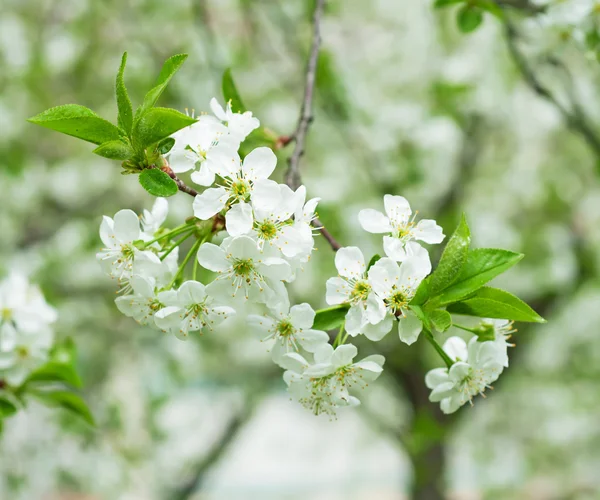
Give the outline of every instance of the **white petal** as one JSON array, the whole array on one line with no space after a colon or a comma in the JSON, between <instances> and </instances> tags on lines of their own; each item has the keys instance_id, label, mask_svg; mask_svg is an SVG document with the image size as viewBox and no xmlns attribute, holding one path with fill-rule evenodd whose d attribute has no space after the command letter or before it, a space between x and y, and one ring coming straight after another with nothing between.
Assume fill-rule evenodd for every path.
<instances>
[{"instance_id":1,"label":"white petal","mask_svg":"<svg viewBox=\"0 0 600 500\"><path fill-rule=\"evenodd\" d=\"M452 396L455 391L454 383L450 381L446 381L435 386L429 396L429 400L432 402L439 402L446 398Z\"/></svg>"},{"instance_id":2,"label":"white petal","mask_svg":"<svg viewBox=\"0 0 600 500\"><path fill-rule=\"evenodd\" d=\"M252 207L248 204L242 201L230 207L232 208L226 213L226 231L232 236L239 236L251 232L253 223L253 218Z\"/></svg>"},{"instance_id":3,"label":"white petal","mask_svg":"<svg viewBox=\"0 0 600 500\"><path fill-rule=\"evenodd\" d=\"M359 222L363 229L371 233L390 233L392 229L389 218L379 211L372 209L363 209L358 213Z\"/></svg>"},{"instance_id":4,"label":"white petal","mask_svg":"<svg viewBox=\"0 0 600 500\"><path fill-rule=\"evenodd\" d=\"M411 232L414 238L426 242L424 243L434 244L441 243L444 238L443 230L436 222L435 220L424 219L419 221L416 227Z\"/></svg>"},{"instance_id":5,"label":"white petal","mask_svg":"<svg viewBox=\"0 0 600 500\"><path fill-rule=\"evenodd\" d=\"M405 248L405 243L398 238L391 236L383 236L383 246L385 254L391 259L395 261L401 262L407 259L407 252Z\"/></svg>"},{"instance_id":6,"label":"white petal","mask_svg":"<svg viewBox=\"0 0 600 500\"><path fill-rule=\"evenodd\" d=\"M227 252L235 258L242 259L251 259L257 261L262 258L257 246L257 242L248 236L243 235L238 237L234 237L227 243Z\"/></svg>"},{"instance_id":7,"label":"white petal","mask_svg":"<svg viewBox=\"0 0 600 500\"><path fill-rule=\"evenodd\" d=\"M282 259L278 258L266 258L264 261L264 265L260 267L260 271L262 274L270 279L279 281L286 280L290 277L292 273L291 268L288 262Z\"/></svg>"},{"instance_id":8,"label":"white petal","mask_svg":"<svg viewBox=\"0 0 600 500\"><path fill-rule=\"evenodd\" d=\"M332 354L331 363L337 368L345 366L352 364L352 360L357 354L357 349L354 345L350 344L345 344L337 347Z\"/></svg>"},{"instance_id":9,"label":"white petal","mask_svg":"<svg viewBox=\"0 0 600 500\"><path fill-rule=\"evenodd\" d=\"M314 361L319 364L330 363L334 350L331 344L325 344L317 349L314 354Z\"/></svg>"},{"instance_id":10,"label":"white petal","mask_svg":"<svg viewBox=\"0 0 600 500\"><path fill-rule=\"evenodd\" d=\"M204 284L197 281L190 280L183 283L179 288L178 293L181 297L182 302L187 305L198 304L203 302L206 298L206 292Z\"/></svg>"},{"instance_id":11,"label":"white petal","mask_svg":"<svg viewBox=\"0 0 600 500\"><path fill-rule=\"evenodd\" d=\"M335 305L343 303L348 301L351 291L349 287L347 282L343 279L339 277L335 277L327 280L326 285L326 300L327 304L331 305Z\"/></svg>"},{"instance_id":12,"label":"white petal","mask_svg":"<svg viewBox=\"0 0 600 500\"><path fill-rule=\"evenodd\" d=\"M217 188L209 188L199 195L196 196L193 202L193 210L196 217L202 220L207 220L219 212L224 208L228 198L228 192L222 187Z\"/></svg>"},{"instance_id":13,"label":"white petal","mask_svg":"<svg viewBox=\"0 0 600 500\"><path fill-rule=\"evenodd\" d=\"M314 352L322 345L328 343L329 339L329 335L324 331L308 329L303 331L297 335L298 341L303 348L309 352Z\"/></svg>"},{"instance_id":14,"label":"white petal","mask_svg":"<svg viewBox=\"0 0 600 500\"><path fill-rule=\"evenodd\" d=\"M114 221L114 232L117 240L122 243L126 243L134 241L140 238L140 222L138 216L132 210L127 209L119 211L115 214Z\"/></svg>"},{"instance_id":15,"label":"white petal","mask_svg":"<svg viewBox=\"0 0 600 500\"><path fill-rule=\"evenodd\" d=\"M116 245L116 241L114 235L114 224L113 219L104 215L100 227L100 237L102 241L105 246L110 248Z\"/></svg>"},{"instance_id":16,"label":"white petal","mask_svg":"<svg viewBox=\"0 0 600 500\"><path fill-rule=\"evenodd\" d=\"M362 333L370 340L376 342L380 341L384 337L390 332L393 326L394 319L388 314L382 321L376 324L366 323L362 329Z\"/></svg>"},{"instance_id":17,"label":"white petal","mask_svg":"<svg viewBox=\"0 0 600 500\"><path fill-rule=\"evenodd\" d=\"M210 107L213 113L219 120L223 121L227 121L227 116L223 108L219 103L216 98L213 97L210 102Z\"/></svg>"},{"instance_id":18,"label":"white petal","mask_svg":"<svg viewBox=\"0 0 600 500\"><path fill-rule=\"evenodd\" d=\"M313 324L316 313L308 303L304 303L291 307L290 312L290 318L292 323L296 328L307 329L311 328Z\"/></svg>"},{"instance_id":19,"label":"white petal","mask_svg":"<svg viewBox=\"0 0 600 500\"><path fill-rule=\"evenodd\" d=\"M273 151L267 147L259 147L250 152L245 158L243 162L242 169L243 174L246 179L254 182L260 179L266 179L271 175L275 168L277 163L277 159Z\"/></svg>"},{"instance_id":20,"label":"white petal","mask_svg":"<svg viewBox=\"0 0 600 500\"><path fill-rule=\"evenodd\" d=\"M440 384L448 382L449 378L448 373L448 368L437 368L431 370L426 374L425 379L425 384L429 389L433 389Z\"/></svg>"},{"instance_id":21,"label":"white petal","mask_svg":"<svg viewBox=\"0 0 600 500\"><path fill-rule=\"evenodd\" d=\"M154 317L154 321L158 328L167 331L179 331L181 327L183 311L182 308L174 306L168 306L155 313Z\"/></svg>"},{"instance_id":22,"label":"white petal","mask_svg":"<svg viewBox=\"0 0 600 500\"><path fill-rule=\"evenodd\" d=\"M367 298L366 305L366 316L368 320L371 324L376 324L382 321L386 315L386 309L384 301L375 293L370 293Z\"/></svg>"},{"instance_id":23,"label":"white petal","mask_svg":"<svg viewBox=\"0 0 600 500\"><path fill-rule=\"evenodd\" d=\"M362 304L353 304L346 315L345 322L345 329L348 334L355 336L361 333L363 327L367 322L366 317L366 313Z\"/></svg>"},{"instance_id":24,"label":"white petal","mask_svg":"<svg viewBox=\"0 0 600 500\"><path fill-rule=\"evenodd\" d=\"M340 275L349 278L359 279L364 275L366 267L365 264L364 257L361 251L358 247L343 247L338 250L335 257L335 265Z\"/></svg>"},{"instance_id":25,"label":"white petal","mask_svg":"<svg viewBox=\"0 0 600 500\"><path fill-rule=\"evenodd\" d=\"M271 318L267 316L261 315L255 315L254 314L246 316L246 321L251 331L255 333L261 339L267 336L269 332L273 332L275 328L275 321Z\"/></svg>"},{"instance_id":26,"label":"white petal","mask_svg":"<svg viewBox=\"0 0 600 500\"><path fill-rule=\"evenodd\" d=\"M191 175L191 180L196 184L203 186L210 186L214 183L215 179L215 174L209 167L206 161L201 164L199 171L194 171Z\"/></svg>"},{"instance_id":27,"label":"white petal","mask_svg":"<svg viewBox=\"0 0 600 500\"><path fill-rule=\"evenodd\" d=\"M449 372L449 376L451 380L457 383L461 382L463 380L470 374L471 368L469 364L462 362L456 362L450 367Z\"/></svg>"},{"instance_id":28,"label":"white petal","mask_svg":"<svg viewBox=\"0 0 600 500\"><path fill-rule=\"evenodd\" d=\"M284 355L283 355L280 361L280 365L284 368L292 371L298 373L302 373L309 364L300 354L296 353L289 353Z\"/></svg>"},{"instance_id":29,"label":"white petal","mask_svg":"<svg viewBox=\"0 0 600 500\"><path fill-rule=\"evenodd\" d=\"M409 311L407 312L405 317L400 317L398 323L398 329L400 340L409 345L413 344L417 339L423 327L421 320L418 319L415 314Z\"/></svg>"},{"instance_id":30,"label":"white petal","mask_svg":"<svg viewBox=\"0 0 600 500\"><path fill-rule=\"evenodd\" d=\"M240 157L236 150L226 143L220 143L208 152L205 162L204 162L210 171L223 177L234 179L238 176L240 169Z\"/></svg>"},{"instance_id":31,"label":"white petal","mask_svg":"<svg viewBox=\"0 0 600 500\"><path fill-rule=\"evenodd\" d=\"M384 195L384 204L385 210L390 219L396 224L405 225L408 221L412 212L409 203L404 197L400 196Z\"/></svg>"},{"instance_id":32,"label":"white petal","mask_svg":"<svg viewBox=\"0 0 600 500\"><path fill-rule=\"evenodd\" d=\"M268 179L260 179L254 184L251 196L252 205L256 212L260 212L261 216L256 217L261 220L274 210L281 201L281 191L278 183Z\"/></svg>"},{"instance_id":33,"label":"white petal","mask_svg":"<svg viewBox=\"0 0 600 500\"><path fill-rule=\"evenodd\" d=\"M205 268L215 272L221 272L226 271L230 268L230 264L226 257L225 251L218 246L211 243L205 243L200 246L197 255L198 263Z\"/></svg>"},{"instance_id":34,"label":"white petal","mask_svg":"<svg viewBox=\"0 0 600 500\"><path fill-rule=\"evenodd\" d=\"M464 340L459 337L454 336L447 339L443 346L443 350L447 353L450 358L455 361L466 361L468 358L468 353L467 346Z\"/></svg>"}]
</instances>

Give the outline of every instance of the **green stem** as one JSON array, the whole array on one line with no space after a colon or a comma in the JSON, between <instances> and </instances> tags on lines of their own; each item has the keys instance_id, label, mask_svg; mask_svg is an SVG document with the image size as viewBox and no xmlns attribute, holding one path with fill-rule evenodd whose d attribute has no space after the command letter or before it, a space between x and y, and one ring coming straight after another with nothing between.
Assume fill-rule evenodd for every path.
<instances>
[{"instance_id":1,"label":"green stem","mask_svg":"<svg viewBox=\"0 0 600 500\"><path fill-rule=\"evenodd\" d=\"M349 306L348 302L347 303L337 305L327 308L317 310L316 313L323 313L336 310L343 309L345 308L346 310Z\"/></svg>"},{"instance_id":2,"label":"green stem","mask_svg":"<svg viewBox=\"0 0 600 500\"><path fill-rule=\"evenodd\" d=\"M428 340L432 345L443 360L449 369L454 363L454 362L443 349L434 338L432 332L425 328L424 327L423 331Z\"/></svg>"},{"instance_id":3,"label":"green stem","mask_svg":"<svg viewBox=\"0 0 600 500\"><path fill-rule=\"evenodd\" d=\"M179 267L175 275L167 288L168 289L172 288L181 274L182 274L187 264L191 258L197 251L206 238L202 239L198 239L194 244L184 259L182 263Z\"/></svg>"},{"instance_id":4,"label":"green stem","mask_svg":"<svg viewBox=\"0 0 600 500\"><path fill-rule=\"evenodd\" d=\"M178 235L190 229L191 229L190 224L186 223L171 230L149 241L143 243L145 247L147 247L152 244L163 239Z\"/></svg>"},{"instance_id":5,"label":"green stem","mask_svg":"<svg viewBox=\"0 0 600 500\"><path fill-rule=\"evenodd\" d=\"M190 231L178 240L174 242L174 243L166 252L166 253L161 256L160 259L162 261L176 248L184 241L188 238L194 233L191 229Z\"/></svg>"},{"instance_id":6,"label":"green stem","mask_svg":"<svg viewBox=\"0 0 600 500\"><path fill-rule=\"evenodd\" d=\"M195 281L197 281L197 276L199 263L197 258L195 259L194 259L192 275L192 279Z\"/></svg>"},{"instance_id":7,"label":"green stem","mask_svg":"<svg viewBox=\"0 0 600 500\"><path fill-rule=\"evenodd\" d=\"M346 332L346 335L342 341L342 336L344 332L345 328L345 321L344 321L341 326L339 331L336 337L333 345L334 349L340 345L344 344L346 339L347 339L348 334Z\"/></svg>"},{"instance_id":8,"label":"green stem","mask_svg":"<svg viewBox=\"0 0 600 500\"><path fill-rule=\"evenodd\" d=\"M453 323L452 326L456 327L462 330L475 334L477 334L477 332L475 329L471 328L462 325L456 324L458 323Z\"/></svg>"}]
</instances>

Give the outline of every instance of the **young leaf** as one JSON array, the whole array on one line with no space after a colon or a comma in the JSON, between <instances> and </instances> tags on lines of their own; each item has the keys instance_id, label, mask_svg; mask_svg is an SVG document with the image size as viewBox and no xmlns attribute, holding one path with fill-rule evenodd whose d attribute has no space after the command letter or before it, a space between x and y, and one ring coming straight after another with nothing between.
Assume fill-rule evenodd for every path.
<instances>
[{"instance_id":1,"label":"young leaf","mask_svg":"<svg viewBox=\"0 0 600 500\"><path fill-rule=\"evenodd\" d=\"M370 260L367 266L367 271L378 261L382 258L381 257L379 254L375 254Z\"/></svg>"},{"instance_id":2,"label":"young leaf","mask_svg":"<svg viewBox=\"0 0 600 500\"><path fill-rule=\"evenodd\" d=\"M4 418L10 417L16 413L18 409L13 402L6 398L0 395L0 420Z\"/></svg>"},{"instance_id":3,"label":"young leaf","mask_svg":"<svg viewBox=\"0 0 600 500\"><path fill-rule=\"evenodd\" d=\"M477 7L470 5L465 5L458 11L457 16L457 24L460 31L464 33L470 33L477 29L483 20L483 13L481 9Z\"/></svg>"},{"instance_id":4,"label":"young leaf","mask_svg":"<svg viewBox=\"0 0 600 500\"><path fill-rule=\"evenodd\" d=\"M27 120L30 122L95 144L101 144L110 141L119 139L121 134L118 128L114 125L100 117L90 109L76 104L68 104L51 108Z\"/></svg>"},{"instance_id":5,"label":"young leaf","mask_svg":"<svg viewBox=\"0 0 600 500\"><path fill-rule=\"evenodd\" d=\"M435 304L442 305L457 301L472 293L500 274L516 264L523 258L523 254L512 252L507 250L497 249L480 248L469 251L466 262L457 280L449 287L444 290L435 300Z\"/></svg>"},{"instance_id":6,"label":"young leaf","mask_svg":"<svg viewBox=\"0 0 600 500\"><path fill-rule=\"evenodd\" d=\"M70 411L84 419L88 423L93 426L95 425L93 416L92 415L84 400L78 395L72 392L57 390L48 391L37 390L28 392L35 397L48 406L55 407L61 407Z\"/></svg>"},{"instance_id":7,"label":"young leaf","mask_svg":"<svg viewBox=\"0 0 600 500\"><path fill-rule=\"evenodd\" d=\"M224 73L222 79L222 90L225 101L231 101L231 107L233 112L240 113L244 113L246 109L239 94L236 86L234 82L230 67Z\"/></svg>"},{"instance_id":8,"label":"young leaf","mask_svg":"<svg viewBox=\"0 0 600 500\"><path fill-rule=\"evenodd\" d=\"M102 144L92 151L94 153L100 156L110 159L123 161L131 158L135 154L131 146L119 140L112 140L114 141L109 141Z\"/></svg>"},{"instance_id":9,"label":"young leaf","mask_svg":"<svg viewBox=\"0 0 600 500\"><path fill-rule=\"evenodd\" d=\"M417 306L422 305L428 300L430 296L429 289L429 277L422 280L413 298L410 302L410 305L415 305Z\"/></svg>"},{"instance_id":10,"label":"young leaf","mask_svg":"<svg viewBox=\"0 0 600 500\"><path fill-rule=\"evenodd\" d=\"M435 296L451 285L457 280L467 259L470 242L470 231L465 218L464 213L460 222L446 246L436 269L429 277L429 296Z\"/></svg>"},{"instance_id":11,"label":"young leaf","mask_svg":"<svg viewBox=\"0 0 600 500\"><path fill-rule=\"evenodd\" d=\"M441 332L445 332L452 324L451 314L444 310L439 309L432 311L429 315L432 324L437 331Z\"/></svg>"},{"instance_id":12,"label":"young leaf","mask_svg":"<svg viewBox=\"0 0 600 500\"><path fill-rule=\"evenodd\" d=\"M127 91L124 81L124 72L127 60L127 52L124 52L122 58L119 70L116 79L116 97L118 109L118 124L130 137L132 128L133 116L132 104Z\"/></svg>"},{"instance_id":13,"label":"young leaf","mask_svg":"<svg viewBox=\"0 0 600 500\"><path fill-rule=\"evenodd\" d=\"M178 70L187 58L188 54L179 54L173 56L166 60L152 89L147 93L141 106L136 112L136 119L141 119L144 114L151 108L154 106L158 99L165 89L173 76Z\"/></svg>"},{"instance_id":14,"label":"young leaf","mask_svg":"<svg viewBox=\"0 0 600 500\"><path fill-rule=\"evenodd\" d=\"M345 304L341 304L341 305L330 308L317 311L312 328L318 330L329 331L340 327L345 320L346 314L349 308L349 306Z\"/></svg>"},{"instance_id":15,"label":"young leaf","mask_svg":"<svg viewBox=\"0 0 600 500\"><path fill-rule=\"evenodd\" d=\"M175 132L195 122L196 120L173 109L156 107L146 112L134 126L132 139L136 150L140 150L149 146L171 135Z\"/></svg>"},{"instance_id":16,"label":"young leaf","mask_svg":"<svg viewBox=\"0 0 600 500\"><path fill-rule=\"evenodd\" d=\"M409 305L409 308L414 312L417 317L423 324L426 329L431 330L432 328L430 316L426 314L424 310L418 305ZM399 320L402 321L402 319Z\"/></svg>"},{"instance_id":17,"label":"young leaf","mask_svg":"<svg viewBox=\"0 0 600 500\"><path fill-rule=\"evenodd\" d=\"M171 150L175 143L175 139L171 137L167 137L159 142L157 146L157 150L158 150L160 154L165 155Z\"/></svg>"},{"instance_id":18,"label":"young leaf","mask_svg":"<svg viewBox=\"0 0 600 500\"><path fill-rule=\"evenodd\" d=\"M25 384L32 382L59 382L67 384L77 388L82 386L80 378L72 364L62 363L51 361L32 372L26 380Z\"/></svg>"},{"instance_id":19,"label":"young leaf","mask_svg":"<svg viewBox=\"0 0 600 500\"><path fill-rule=\"evenodd\" d=\"M489 287L482 287L475 294L467 298L463 301L452 304L447 308L448 312L465 315L474 316L485 318L492 318L528 322L545 323L546 321L524 302L515 296L503 290Z\"/></svg>"},{"instance_id":20,"label":"young leaf","mask_svg":"<svg viewBox=\"0 0 600 500\"><path fill-rule=\"evenodd\" d=\"M143 188L151 194L151 195L159 197L168 197L177 193L178 189L177 185L171 177L160 169L144 169L139 176L139 181Z\"/></svg>"}]
</instances>

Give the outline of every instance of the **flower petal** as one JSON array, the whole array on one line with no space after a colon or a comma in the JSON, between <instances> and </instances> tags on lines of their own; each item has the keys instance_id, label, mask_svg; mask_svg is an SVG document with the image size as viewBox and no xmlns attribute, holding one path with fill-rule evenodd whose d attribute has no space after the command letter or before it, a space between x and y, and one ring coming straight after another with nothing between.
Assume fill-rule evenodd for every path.
<instances>
[{"instance_id":1,"label":"flower petal","mask_svg":"<svg viewBox=\"0 0 600 500\"><path fill-rule=\"evenodd\" d=\"M429 244L437 244L442 242L445 236L441 227L437 225L436 220L424 219L419 221L415 228L411 232L414 238Z\"/></svg>"},{"instance_id":2,"label":"flower petal","mask_svg":"<svg viewBox=\"0 0 600 500\"><path fill-rule=\"evenodd\" d=\"M193 207L194 215L201 220L208 220L224 208L228 198L228 194L224 187L220 187L218 188L210 188L194 198Z\"/></svg>"},{"instance_id":3,"label":"flower petal","mask_svg":"<svg viewBox=\"0 0 600 500\"><path fill-rule=\"evenodd\" d=\"M400 317L398 323L398 329L400 340L408 345L413 344L417 339L423 327L421 320L412 312L408 311L404 318Z\"/></svg>"},{"instance_id":4,"label":"flower petal","mask_svg":"<svg viewBox=\"0 0 600 500\"><path fill-rule=\"evenodd\" d=\"M359 212L358 216L359 222L363 229L371 233L390 233L392 229L389 218L379 211L372 209L364 209Z\"/></svg>"},{"instance_id":5,"label":"flower petal","mask_svg":"<svg viewBox=\"0 0 600 500\"><path fill-rule=\"evenodd\" d=\"M140 222L138 216L132 210L126 209L125 210L121 210L115 214L114 221L114 233L117 240L121 243L128 243L136 240L140 238Z\"/></svg>"},{"instance_id":6,"label":"flower petal","mask_svg":"<svg viewBox=\"0 0 600 500\"><path fill-rule=\"evenodd\" d=\"M364 275L366 268L363 254L358 247L343 247L338 250L335 257L335 265L340 275L344 277L358 279Z\"/></svg>"},{"instance_id":7,"label":"flower petal","mask_svg":"<svg viewBox=\"0 0 600 500\"><path fill-rule=\"evenodd\" d=\"M384 206L387 214L392 222L399 225L405 225L409 220L410 216L412 213L409 202L402 196L384 195Z\"/></svg>"},{"instance_id":8,"label":"flower petal","mask_svg":"<svg viewBox=\"0 0 600 500\"><path fill-rule=\"evenodd\" d=\"M290 312L290 319L294 327L302 329L308 329L312 327L314 320L316 314L312 307L307 303L304 303L291 307Z\"/></svg>"},{"instance_id":9,"label":"flower petal","mask_svg":"<svg viewBox=\"0 0 600 500\"><path fill-rule=\"evenodd\" d=\"M197 255L198 263L205 268L215 272L222 272L226 271L231 267L224 250L215 244L209 243L205 243L200 246Z\"/></svg>"},{"instance_id":10,"label":"flower petal","mask_svg":"<svg viewBox=\"0 0 600 500\"><path fill-rule=\"evenodd\" d=\"M335 277L327 280L326 285L326 300L327 304L331 305L335 305L343 303L348 301L351 291L348 285L347 281L339 277Z\"/></svg>"},{"instance_id":11,"label":"flower petal","mask_svg":"<svg viewBox=\"0 0 600 500\"><path fill-rule=\"evenodd\" d=\"M259 180L268 178L276 168L277 159L273 151L267 147L259 147L250 152L244 159L242 166L242 172L245 178L251 182L255 182Z\"/></svg>"},{"instance_id":12,"label":"flower petal","mask_svg":"<svg viewBox=\"0 0 600 500\"><path fill-rule=\"evenodd\" d=\"M242 201L230 207L232 208L226 213L226 231L232 236L239 236L251 232L253 223L253 218L252 207L248 204Z\"/></svg>"}]
</instances>

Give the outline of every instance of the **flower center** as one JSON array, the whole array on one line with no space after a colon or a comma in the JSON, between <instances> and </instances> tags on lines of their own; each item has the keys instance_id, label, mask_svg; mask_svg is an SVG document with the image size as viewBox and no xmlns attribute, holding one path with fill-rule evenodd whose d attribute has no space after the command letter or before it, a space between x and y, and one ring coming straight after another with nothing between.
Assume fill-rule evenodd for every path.
<instances>
[{"instance_id":1,"label":"flower center","mask_svg":"<svg viewBox=\"0 0 600 500\"><path fill-rule=\"evenodd\" d=\"M395 291L388 300L388 304L394 311L398 311L408 303L408 299L405 294L401 291Z\"/></svg>"},{"instance_id":2,"label":"flower center","mask_svg":"<svg viewBox=\"0 0 600 500\"><path fill-rule=\"evenodd\" d=\"M22 346L18 346L15 350L17 355L20 359L24 359L28 357L29 355L29 351L27 347Z\"/></svg>"},{"instance_id":3,"label":"flower center","mask_svg":"<svg viewBox=\"0 0 600 500\"><path fill-rule=\"evenodd\" d=\"M294 332L294 328L290 321L286 319L285 319L280 322L276 325L276 330L279 335L283 337L287 337L291 336Z\"/></svg>"},{"instance_id":4,"label":"flower center","mask_svg":"<svg viewBox=\"0 0 600 500\"><path fill-rule=\"evenodd\" d=\"M240 277L249 278L254 271L254 264L252 259L237 259L233 264L233 270L236 275Z\"/></svg>"},{"instance_id":5,"label":"flower center","mask_svg":"<svg viewBox=\"0 0 600 500\"><path fill-rule=\"evenodd\" d=\"M250 192L250 185L246 180L242 179L238 179L231 184L231 190L233 197L239 200L245 200L248 196Z\"/></svg>"},{"instance_id":6,"label":"flower center","mask_svg":"<svg viewBox=\"0 0 600 500\"><path fill-rule=\"evenodd\" d=\"M164 308L164 304L163 304L159 301L156 299L152 299L149 303L149 308L152 312L156 312L163 308Z\"/></svg>"},{"instance_id":7,"label":"flower center","mask_svg":"<svg viewBox=\"0 0 600 500\"><path fill-rule=\"evenodd\" d=\"M371 291L371 287L366 280L356 282L352 291L350 297L352 301L362 301L366 300L368 296Z\"/></svg>"},{"instance_id":8,"label":"flower center","mask_svg":"<svg viewBox=\"0 0 600 500\"><path fill-rule=\"evenodd\" d=\"M12 317L12 310L9 308L3 308L1 311L0 319L3 321L10 321Z\"/></svg>"},{"instance_id":9,"label":"flower center","mask_svg":"<svg viewBox=\"0 0 600 500\"><path fill-rule=\"evenodd\" d=\"M134 254L135 250L132 244L125 244L121 246L121 251L126 260L131 260L134 258Z\"/></svg>"},{"instance_id":10,"label":"flower center","mask_svg":"<svg viewBox=\"0 0 600 500\"><path fill-rule=\"evenodd\" d=\"M277 228L275 224L271 221L265 221L257 224L257 228L256 229L258 234L260 238L266 240L270 240L274 238L277 234Z\"/></svg>"}]
</instances>

